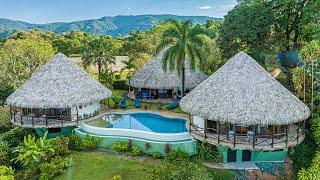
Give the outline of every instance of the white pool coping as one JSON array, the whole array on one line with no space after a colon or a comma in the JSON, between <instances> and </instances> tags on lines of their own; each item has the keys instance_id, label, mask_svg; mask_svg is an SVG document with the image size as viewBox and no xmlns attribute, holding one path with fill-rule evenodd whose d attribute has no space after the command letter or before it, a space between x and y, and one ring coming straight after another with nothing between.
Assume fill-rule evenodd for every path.
<instances>
[{"instance_id":1,"label":"white pool coping","mask_svg":"<svg viewBox=\"0 0 320 180\"><path fill-rule=\"evenodd\" d=\"M85 132L88 133L95 135L106 136L115 136L126 137L142 139L153 141L171 142L184 141L188 141L192 140L192 138L189 133L190 132L174 133L158 133L140 130L131 129L117 128L111 128L97 127L93 126L83 123L80 124L80 129ZM172 119L181 119L186 120L185 118L175 117L168 116L157 113L151 112L113 112L111 113L106 113L99 117L103 117L104 115L113 114L131 114L144 113L153 114Z\"/></svg>"}]
</instances>

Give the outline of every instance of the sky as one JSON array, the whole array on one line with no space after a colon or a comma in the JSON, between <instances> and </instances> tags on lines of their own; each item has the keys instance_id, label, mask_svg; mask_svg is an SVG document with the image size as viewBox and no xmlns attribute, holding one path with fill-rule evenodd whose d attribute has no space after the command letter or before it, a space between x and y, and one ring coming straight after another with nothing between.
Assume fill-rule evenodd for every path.
<instances>
[{"instance_id":1,"label":"sky","mask_svg":"<svg viewBox=\"0 0 320 180\"><path fill-rule=\"evenodd\" d=\"M105 16L128 15L155 14L168 14L198 16L222 17L237 4L236 0L0 0L0 18L6 18L8 19L25 21L31 23L69 22L73 21L91 19L97 19Z\"/></svg>"}]
</instances>

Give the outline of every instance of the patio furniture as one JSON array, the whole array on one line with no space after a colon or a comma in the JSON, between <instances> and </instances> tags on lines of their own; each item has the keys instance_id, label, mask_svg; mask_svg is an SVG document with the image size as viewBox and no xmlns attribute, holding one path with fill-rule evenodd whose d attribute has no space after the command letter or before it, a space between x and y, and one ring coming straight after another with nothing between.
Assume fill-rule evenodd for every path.
<instances>
[{"instance_id":1,"label":"patio furniture","mask_svg":"<svg viewBox=\"0 0 320 180\"><path fill-rule=\"evenodd\" d=\"M135 101L135 107L137 108L141 108L141 100L138 98L136 98Z\"/></svg>"},{"instance_id":2,"label":"patio furniture","mask_svg":"<svg viewBox=\"0 0 320 180\"><path fill-rule=\"evenodd\" d=\"M172 103L166 108L169 110L171 110L177 107L178 107L179 103L178 99L174 99Z\"/></svg>"},{"instance_id":3,"label":"patio furniture","mask_svg":"<svg viewBox=\"0 0 320 180\"><path fill-rule=\"evenodd\" d=\"M120 107L123 109L127 107L126 103L126 99L124 98L122 98L120 103Z\"/></svg>"}]
</instances>

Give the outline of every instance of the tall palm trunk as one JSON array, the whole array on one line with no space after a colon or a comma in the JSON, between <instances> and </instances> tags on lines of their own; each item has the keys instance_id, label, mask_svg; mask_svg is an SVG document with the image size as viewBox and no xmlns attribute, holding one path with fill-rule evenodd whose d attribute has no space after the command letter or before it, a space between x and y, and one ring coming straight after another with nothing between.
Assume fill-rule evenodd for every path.
<instances>
[{"instance_id":1,"label":"tall palm trunk","mask_svg":"<svg viewBox=\"0 0 320 180\"><path fill-rule=\"evenodd\" d=\"M101 81L101 72L102 66L100 62L98 62L97 66L98 64L98 79L100 83Z\"/></svg>"},{"instance_id":2,"label":"tall palm trunk","mask_svg":"<svg viewBox=\"0 0 320 180\"><path fill-rule=\"evenodd\" d=\"M182 89L181 94L182 92L181 97L181 99L184 95L185 89L185 67L183 64L182 71Z\"/></svg>"}]
</instances>

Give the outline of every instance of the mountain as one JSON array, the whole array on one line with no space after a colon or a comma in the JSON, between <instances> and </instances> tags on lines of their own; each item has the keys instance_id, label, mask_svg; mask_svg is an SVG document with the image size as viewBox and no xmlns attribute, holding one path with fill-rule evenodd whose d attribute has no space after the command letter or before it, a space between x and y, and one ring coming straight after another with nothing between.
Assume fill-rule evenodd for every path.
<instances>
[{"instance_id":1,"label":"mountain","mask_svg":"<svg viewBox=\"0 0 320 180\"><path fill-rule=\"evenodd\" d=\"M209 19L217 21L221 21L221 18L214 18L206 16L181 16L166 14L161 15L135 15L137 16L130 15L126 16L122 15L112 17L108 16L97 19L93 19L80 21L70 22L60 22L44 24L33 24L21 21L15 21L7 19L0 18L0 39L7 37L16 32L24 30L39 29L45 31L51 31L59 34L61 33L73 31L83 31L90 34L107 35L118 37L122 37L128 35L129 31L135 30L144 31L149 29L159 22L167 19L186 20L190 20L194 23L200 24L204 24Z\"/></svg>"}]
</instances>

